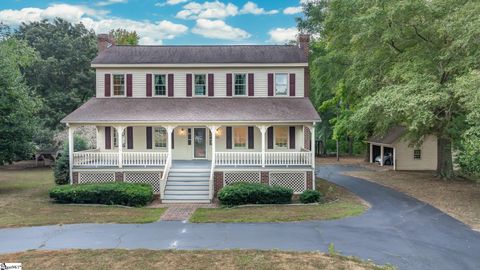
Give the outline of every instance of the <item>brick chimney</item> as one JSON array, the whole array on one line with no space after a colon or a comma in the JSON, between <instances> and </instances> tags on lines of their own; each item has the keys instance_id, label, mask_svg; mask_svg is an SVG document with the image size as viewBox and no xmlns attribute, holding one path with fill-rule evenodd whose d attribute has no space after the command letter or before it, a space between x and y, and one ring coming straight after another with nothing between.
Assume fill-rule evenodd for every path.
<instances>
[{"instance_id":1,"label":"brick chimney","mask_svg":"<svg viewBox=\"0 0 480 270\"><path fill-rule=\"evenodd\" d=\"M309 54L309 50L310 36L309 34L299 33L297 37L297 42L298 46L302 49L307 57L308 59Z\"/></svg>"},{"instance_id":2,"label":"brick chimney","mask_svg":"<svg viewBox=\"0 0 480 270\"><path fill-rule=\"evenodd\" d=\"M98 53L99 53L108 48L115 45L115 41L112 35L106 34L98 34L97 37L97 43Z\"/></svg>"}]
</instances>

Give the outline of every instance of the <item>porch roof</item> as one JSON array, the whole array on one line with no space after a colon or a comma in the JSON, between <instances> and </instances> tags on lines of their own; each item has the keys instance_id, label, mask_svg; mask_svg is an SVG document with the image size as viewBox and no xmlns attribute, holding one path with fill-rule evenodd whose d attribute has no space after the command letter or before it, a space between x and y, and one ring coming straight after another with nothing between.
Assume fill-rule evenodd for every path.
<instances>
[{"instance_id":1,"label":"porch roof","mask_svg":"<svg viewBox=\"0 0 480 270\"><path fill-rule=\"evenodd\" d=\"M309 99L305 98L277 98L271 97L269 98L92 98L62 120L61 123L131 123L136 122L140 123L157 122L186 123L191 122L319 122L320 118Z\"/></svg>"}]
</instances>

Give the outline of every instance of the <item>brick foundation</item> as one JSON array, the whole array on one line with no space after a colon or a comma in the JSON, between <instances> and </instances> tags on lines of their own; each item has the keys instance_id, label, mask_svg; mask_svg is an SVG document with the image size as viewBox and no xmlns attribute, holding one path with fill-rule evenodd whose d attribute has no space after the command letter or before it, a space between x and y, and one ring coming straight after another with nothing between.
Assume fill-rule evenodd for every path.
<instances>
[{"instance_id":1,"label":"brick foundation","mask_svg":"<svg viewBox=\"0 0 480 270\"><path fill-rule=\"evenodd\" d=\"M261 173L261 182L262 184L266 184L269 185L269 172L264 171L262 172Z\"/></svg>"},{"instance_id":2,"label":"brick foundation","mask_svg":"<svg viewBox=\"0 0 480 270\"><path fill-rule=\"evenodd\" d=\"M221 188L223 188L224 181L223 176L223 172L214 172L214 198L218 197L217 196L217 194Z\"/></svg>"},{"instance_id":3,"label":"brick foundation","mask_svg":"<svg viewBox=\"0 0 480 270\"><path fill-rule=\"evenodd\" d=\"M311 171L307 171L306 174L306 186L307 190L309 190L313 189L313 172Z\"/></svg>"},{"instance_id":4,"label":"brick foundation","mask_svg":"<svg viewBox=\"0 0 480 270\"><path fill-rule=\"evenodd\" d=\"M115 172L115 181L118 182L123 182L124 180L124 176L123 172Z\"/></svg>"},{"instance_id":5,"label":"brick foundation","mask_svg":"<svg viewBox=\"0 0 480 270\"><path fill-rule=\"evenodd\" d=\"M74 184L78 184L78 172L73 172L72 175L72 183Z\"/></svg>"}]
</instances>

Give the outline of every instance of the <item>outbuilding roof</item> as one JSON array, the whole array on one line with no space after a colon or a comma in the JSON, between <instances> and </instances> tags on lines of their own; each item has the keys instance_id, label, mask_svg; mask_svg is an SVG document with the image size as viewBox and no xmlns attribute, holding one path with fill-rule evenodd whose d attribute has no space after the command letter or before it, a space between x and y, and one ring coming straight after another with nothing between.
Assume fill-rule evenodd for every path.
<instances>
[{"instance_id":1,"label":"outbuilding roof","mask_svg":"<svg viewBox=\"0 0 480 270\"><path fill-rule=\"evenodd\" d=\"M407 128L400 126L395 126L388 130L386 134L383 136L373 136L368 139L368 142L375 143L387 144L391 144L398 140L405 132Z\"/></svg>"},{"instance_id":2,"label":"outbuilding roof","mask_svg":"<svg viewBox=\"0 0 480 270\"><path fill-rule=\"evenodd\" d=\"M92 98L62 120L61 123L106 123L117 122L122 123L141 122L173 122L177 123L188 122L304 122L317 122L321 119L308 98L268 98Z\"/></svg>"},{"instance_id":3,"label":"outbuilding roof","mask_svg":"<svg viewBox=\"0 0 480 270\"><path fill-rule=\"evenodd\" d=\"M274 63L307 63L308 59L303 50L298 45L226 45L204 46L121 46L117 45L101 51L97 57L92 62L92 64L194 64L251 64Z\"/></svg>"}]
</instances>

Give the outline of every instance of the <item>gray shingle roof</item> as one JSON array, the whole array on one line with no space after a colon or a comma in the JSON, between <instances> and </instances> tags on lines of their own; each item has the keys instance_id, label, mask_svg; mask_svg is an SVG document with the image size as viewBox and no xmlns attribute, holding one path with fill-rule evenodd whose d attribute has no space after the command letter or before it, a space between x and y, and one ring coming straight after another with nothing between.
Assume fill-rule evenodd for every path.
<instances>
[{"instance_id":1,"label":"gray shingle roof","mask_svg":"<svg viewBox=\"0 0 480 270\"><path fill-rule=\"evenodd\" d=\"M400 126L395 126L387 131L387 133L383 136L373 136L368 139L368 142L386 144L391 144L398 140L405 132L407 128Z\"/></svg>"},{"instance_id":2,"label":"gray shingle roof","mask_svg":"<svg viewBox=\"0 0 480 270\"><path fill-rule=\"evenodd\" d=\"M61 121L63 123L89 123L112 122L245 122L279 121L288 122L319 122L320 118L309 99L305 98L92 98Z\"/></svg>"},{"instance_id":3,"label":"gray shingle roof","mask_svg":"<svg viewBox=\"0 0 480 270\"><path fill-rule=\"evenodd\" d=\"M220 45L216 46L113 46L101 52L92 62L92 64L218 64L241 63L251 63L255 64L266 63L307 63L308 60L302 49L294 45Z\"/></svg>"}]
</instances>

